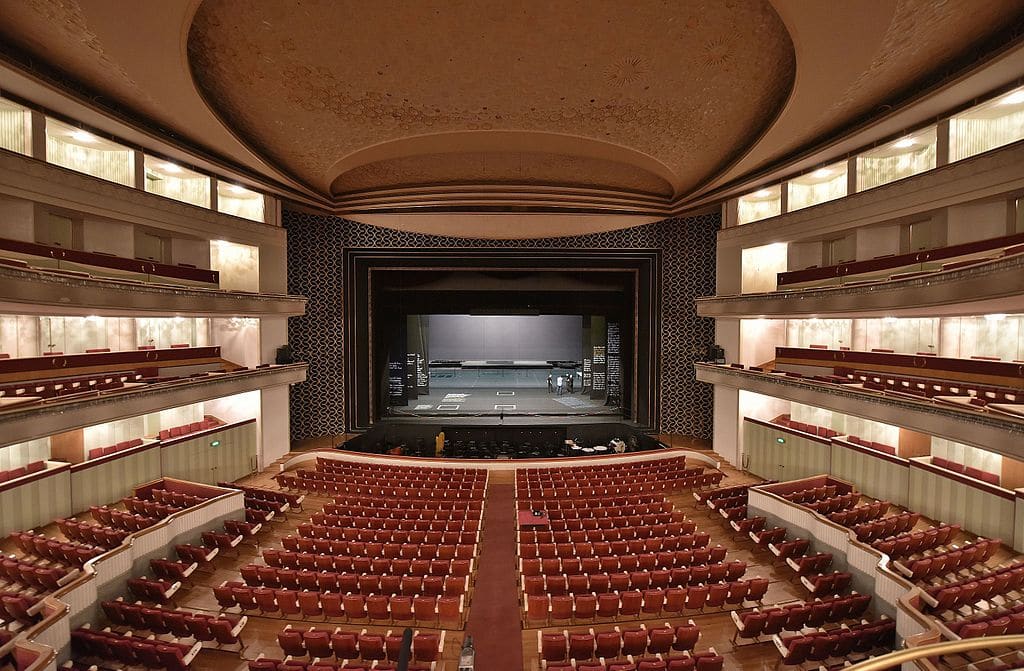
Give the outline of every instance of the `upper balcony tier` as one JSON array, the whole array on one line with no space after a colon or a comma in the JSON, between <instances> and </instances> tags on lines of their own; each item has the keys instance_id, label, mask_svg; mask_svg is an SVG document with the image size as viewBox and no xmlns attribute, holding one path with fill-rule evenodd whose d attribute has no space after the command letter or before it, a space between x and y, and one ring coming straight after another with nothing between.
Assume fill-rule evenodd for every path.
<instances>
[{"instance_id":1,"label":"upper balcony tier","mask_svg":"<svg viewBox=\"0 0 1024 671\"><path fill-rule=\"evenodd\" d=\"M305 382L307 365L303 363L284 365L263 365L253 369L227 365L213 371L215 364L209 363L202 372L190 372L202 366L191 367L187 373L147 373L147 366L127 364L116 366L119 372L89 373L83 368L73 371L83 373L73 378L48 380L40 375L42 382L6 383L2 391L11 393L0 397L9 399L8 404L0 404L0 427L5 443L17 443L62 433L75 429L265 388ZM70 386L65 390L63 385L80 385L81 389ZM197 350L215 350L219 348L193 348ZM28 398L30 392L37 395Z\"/></svg>"},{"instance_id":2,"label":"upper balcony tier","mask_svg":"<svg viewBox=\"0 0 1024 671\"><path fill-rule=\"evenodd\" d=\"M830 380L828 375L810 376L777 370L769 372L756 367L746 368L739 364L731 365L696 363L696 376L699 381L735 388L868 419L969 445L975 445L1019 460L1024 458L1024 447L1020 443L1019 436L1024 427L1023 407L1013 408L1017 403L973 404L970 399L977 398L977 388L972 395L968 385L946 385L942 393L931 397L898 387L895 382L909 381L909 377L898 374L879 375L880 381L843 378Z\"/></svg>"},{"instance_id":3,"label":"upper balcony tier","mask_svg":"<svg viewBox=\"0 0 1024 671\"><path fill-rule=\"evenodd\" d=\"M18 305L17 312L54 313L54 307L59 307L61 313L82 314L136 315L140 313L168 315L181 314L223 316L297 316L305 314L306 297L229 290L143 281L129 277L117 278L95 275L79 270L31 266L25 260L5 260L0 263L0 302Z\"/></svg>"},{"instance_id":4,"label":"upper balcony tier","mask_svg":"<svg viewBox=\"0 0 1024 671\"><path fill-rule=\"evenodd\" d=\"M884 279L852 281L845 284L770 292L697 298L696 305L698 315L707 317L810 316L834 315L865 316L898 314L902 316L928 316L1024 312L1024 249L1009 248L1011 253L1005 253L1001 247L981 257L945 269L911 273Z\"/></svg>"}]
</instances>

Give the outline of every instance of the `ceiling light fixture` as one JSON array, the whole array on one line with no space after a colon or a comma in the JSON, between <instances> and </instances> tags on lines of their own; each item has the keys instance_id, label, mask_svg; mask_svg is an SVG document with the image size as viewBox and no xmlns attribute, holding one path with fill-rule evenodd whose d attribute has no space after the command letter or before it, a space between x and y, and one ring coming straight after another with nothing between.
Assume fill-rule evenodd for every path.
<instances>
[{"instance_id":1,"label":"ceiling light fixture","mask_svg":"<svg viewBox=\"0 0 1024 671\"><path fill-rule=\"evenodd\" d=\"M1002 105L1014 105L1024 103L1024 90L1016 90L1000 99L999 104Z\"/></svg>"},{"instance_id":2,"label":"ceiling light fixture","mask_svg":"<svg viewBox=\"0 0 1024 671\"><path fill-rule=\"evenodd\" d=\"M753 196L761 198L767 197L773 194L769 189L761 189L753 194Z\"/></svg>"},{"instance_id":3,"label":"ceiling light fixture","mask_svg":"<svg viewBox=\"0 0 1024 671\"><path fill-rule=\"evenodd\" d=\"M910 137L901 139L894 143L893 142L892 148L899 149L903 149L911 147L916 144L916 140Z\"/></svg>"},{"instance_id":4,"label":"ceiling light fixture","mask_svg":"<svg viewBox=\"0 0 1024 671\"><path fill-rule=\"evenodd\" d=\"M164 171L171 173L178 173L182 172L182 168L174 163L166 162L163 166Z\"/></svg>"},{"instance_id":5,"label":"ceiling light fixture","mask_svg":"<svg viewBox=\"0 0 1024 671\"><path fill-rule=\"evenodd\" d=\"M76 129L70 133L72 138L81 142L92 143L98 139L94 135L84 130L80 129Z\"/></svg>"},{"instance_id":6,"label":"ceiling light fixture","mask_svg":"<svg viewBox=\"0 0 1024 671\"><path fill-rule=\"evenodd\" d=\"M828 168L820 168L812 173L812 177L819 178L823 178L832 175L833 171Z\"/></svg>"}]
</instances>

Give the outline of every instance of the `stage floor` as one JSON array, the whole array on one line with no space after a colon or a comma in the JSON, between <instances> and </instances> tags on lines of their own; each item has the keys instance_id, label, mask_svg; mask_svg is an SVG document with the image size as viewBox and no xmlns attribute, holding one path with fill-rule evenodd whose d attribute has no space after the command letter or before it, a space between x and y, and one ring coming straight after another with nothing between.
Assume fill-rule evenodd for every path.
<instances>
[{"instance_id":1,"label":"stage floor","mask_svg":"<svg viewBox=\"0 0 1024 671\"><path fill-rule=\"evenodd\" d=\"M608 416L621 417L621 408L604 405L604 401L596 401L580 393L558 395L547 392L545 388L531 388L510 386L505 388L476 386L434 389L429 394L410 401L408 406L392 408L391 417L410 416L430 417L437 416L503 416L532 415L555 416Z\"/></svg>"}]
</instances>

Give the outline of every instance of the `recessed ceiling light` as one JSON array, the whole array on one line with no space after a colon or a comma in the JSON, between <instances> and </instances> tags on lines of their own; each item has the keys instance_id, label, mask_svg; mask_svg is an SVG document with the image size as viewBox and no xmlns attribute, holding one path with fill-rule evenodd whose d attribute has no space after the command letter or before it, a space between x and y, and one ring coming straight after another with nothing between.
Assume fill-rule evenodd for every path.
<instances>
[{"instance_id":1,"label":"recessed ceiling light","mask_svg":"<svg viewBox=\"0 0 1024 671\"><path fill-rule=\"evenodd\" d=\"M92 134L84 130L78 129L71 132L71 136L72 138L81 142L91 143L96 141L97 138Z\"/></svg>"},{"instance_id":2,"label":"recessed ceiling light","mask_svg":"<svg viewBox=\"0 0 1024 671\"><path fill-rule=\"evenodd\" d=\"M1003 97L999 102L1000 105L1012 105L1024 103L1024 90L1017 90Z\"/></svg>"},{"instance_id":3,"label":"recessed ceiling light","mask_svg":"<svg viewBox=\"0 0 1024 671\"><path fill-rule=\"evenodd\" d=\"M833 171L828 168L820 168L812 173L812 177L819 178L823 178L832 175Z\"/></svg>"},{"instance_id":4,"label":"recessed ceiling light","mask_svg":"<svg viewBox=\"0 0 1024 671\"><path fill-rule=\"evenodd\" d=\"M167 162L163 164L163 168L166 172L173 173L178 173L182 172L182 168L174 163Z\"/></svg>"},{"instance_id":5,"label":"recessed ceiling light","mask_svg":"<svg viewBox=\"0 0 1024 671\"><path fill-rule=\"evenodd\" d=\"M761 198L770 196L773 193L768 189L762 189L752 194L756 197L761 197Z\"/></svg>"},{"instance_id":6,"label":"recessed ceiling light","mask_svg":"<svg viewBox=\"0 0 1024 671\"><path fill-rule=\"evenodd\" d=\"M907 137L909 138L903 138L892 144L892 147L896 149L902 149L911 147L916 144L916 140L913 138Z\"/></svg>"}]
</instances>

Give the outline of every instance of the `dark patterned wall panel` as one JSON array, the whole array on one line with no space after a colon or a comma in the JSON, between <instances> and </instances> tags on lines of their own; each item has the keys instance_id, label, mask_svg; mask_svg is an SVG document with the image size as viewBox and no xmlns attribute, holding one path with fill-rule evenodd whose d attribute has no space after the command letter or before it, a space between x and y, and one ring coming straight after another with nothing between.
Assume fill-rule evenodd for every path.
<instances>
[{"instance_id":1,"label":"dark patterned wall panel","mask_svg":"<svg viewBox=\"0 0 1024 671\"><path fill-rule=\"evenodd\" d=\"M662 249L661 385L660 430L709 438L712 431L712 387L695 381L692 363L714 338L714 320L696 317L693 298L715 293L715 241L721 218L717 213L663 221L635 228L589 235L531 240L486 240L427 235L380 228L327 215L313 215L285 209L282 220L288 231L288 262L289 292L310 298L306 316L289 319L290 344L310 363L308 381L293 387L291 398L291 432L294 440L345 431L343 260L345 248L508 248L528 250L534 248L592 249L605 248Z\"/></svg>"}]
</instances>

